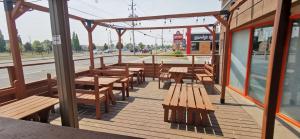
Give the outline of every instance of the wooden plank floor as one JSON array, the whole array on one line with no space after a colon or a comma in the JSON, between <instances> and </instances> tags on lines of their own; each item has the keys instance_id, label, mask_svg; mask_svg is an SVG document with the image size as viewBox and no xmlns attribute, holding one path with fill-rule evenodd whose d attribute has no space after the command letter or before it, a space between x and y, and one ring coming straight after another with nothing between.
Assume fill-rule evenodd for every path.
<instances>
[{"instance_id":1,"label":"wooden plank floor","mask_svg":"<svg viewBox=\"0 0 300 139\"><path fill-rule=\"evenodd\" d=\"M116 105L110 107L110 112L105 114L102 107L102 119L100 120L95 119L95 109L91 106L79 106L79 124L81 129L111 133L145 138L260 138L261 132L259 127L249 114L248 115L245 111L230 95L226 95L226 105L221 105L219 102L219 97L215 90L215 94L209 94L210 99L216 108L215 114L210 114L211 127L205 127L197 126L199 127L167 123L163 121L163 111L162 104L164 96L167 92L167 89L158 89L158 82L150 80L146 84L140 85L130 92L130 98L125 101L118 101ZM51 124L60 125L60 119L59 114L51 114ZM121 99L121 96L116 96L120 99ZM163 87L167 88L168 84Z\"/></svg>"}]
</instances>

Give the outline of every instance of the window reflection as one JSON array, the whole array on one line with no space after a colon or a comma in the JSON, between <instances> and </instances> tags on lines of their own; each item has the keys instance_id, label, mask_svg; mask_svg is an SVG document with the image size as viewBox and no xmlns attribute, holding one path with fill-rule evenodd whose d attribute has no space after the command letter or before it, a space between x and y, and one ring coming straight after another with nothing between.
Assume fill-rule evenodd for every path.
<instances>
[{"instance_id":1,"label":"window reflection","mask_svg":"<svg viewBox=\"0 0 300 139\"><path fill-rule=\"evenodd\" d=\"M271 25L266 27L257 28L254 30L253 37L252 58L251 58L250 79L249 84L248 95L259 101L260 103L264 103L265 92L266 82L266 77L268 69L269 58L270 52L271 43L272 35L272 29Z\"/></svg>"},{"instance_id":2,"label":"window reflection","mask_svg":"<svg viewBox=\"0 0 300 139\"><path fill-rule=\"evenodd\" d=\"M283 94L281 102L280 112L298 121L300 121L300 87L299 83L300 79L300 20L293 22L292 33L290 41L289 48L287 63L286 67L284 83L283 90Z\"/></svg>"}]
</instances>

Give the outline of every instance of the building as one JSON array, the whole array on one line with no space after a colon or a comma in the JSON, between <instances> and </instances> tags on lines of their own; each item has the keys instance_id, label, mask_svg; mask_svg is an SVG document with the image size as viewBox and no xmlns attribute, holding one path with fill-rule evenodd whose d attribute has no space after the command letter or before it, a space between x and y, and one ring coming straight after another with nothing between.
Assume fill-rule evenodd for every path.
<instances>
[{"instance_id":1,"label":"building","mask_svg":"<svg viewBox=\"0 0 300 139\"><path fill-rule=\"evenodd\" d=\"M234 11L230 24L230 42L229 55L227 69L228 69L227 76L229 78L227 81L227 87L242 95L263 108L265 99L266 89L267 73L269 68L269 60L274 20L275 16L276 2L273 0L264 0L256 1L248 0ZM292 8L291 12L289 30L287 35L284 55L282 59L284 64L282 65L283 69L280 75L279 73L280 78L280 96L278 99L277 116L299 127L300 127L300 88L298 82L300 78L300 0L293 0ZM222 8L228 9L233 1L231 0L223 0ZM225 29L224 27L221 28L220 45L224 45L224 39Z\"/></svg>"},{"instance_id":2,"label":"building","mask_svg":"<svg viewBox=\"0 0 300 139\"><path fill-rule=\"evenodd\" d=\"M191 34L191 45L192 43L191 48L191 53L194 54L211 54L212 48L212 35L209 33L201 33L199 34ZM219 50L219 35L217 32L216 37L216 51Z\"/></svg>"}]
</instances>

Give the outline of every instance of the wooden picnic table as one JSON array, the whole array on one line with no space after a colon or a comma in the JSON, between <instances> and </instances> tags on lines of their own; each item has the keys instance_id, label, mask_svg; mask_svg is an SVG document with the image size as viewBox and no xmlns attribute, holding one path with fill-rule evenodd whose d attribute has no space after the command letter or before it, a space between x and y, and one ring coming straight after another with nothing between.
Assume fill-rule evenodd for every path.
<instances>
[{"instance_id":1,"label":"wooden picnic table","mask_svg":"<svg viewBox=\"0 0 300 139\"><path fill-rule=\"evenodd\" d=\"M26 120L33 119L47 124L49 115L50 110L54 107L54 105L58 104L59 100L57 98L53 98L41 96L32 96L25 98L11 103L0 107L0 117L6 117L16 119L22 119Z\"/></svg>"},{"instance_id":2,"label":"wooden picnic table","mask_svg":"<svg viewBox=\"0 0 300 139\"><path fill-rule=\"evenodd\" d=\"M99 77L99 86L102 86L109 87L109 98L112 102L112 104L115 104L116 103L116 99L113 94L113 83L117 82L117 81L121 80L121 78L113 77ZM92 85L90 86L94 85L94 77L82 76L75 78L75 84L86 85Z\"/></svg>"},{"instance_id":3,"label":"wooden picnic table","mask_svg":"<svg viewBox=\"0 0 300 139\"><path fill-rule=\"evenodd\" d=\"M137 75L137 79L138 83L144 82L145 81L144 72L144 68L129 68L129 71L132 72Z\"/></svg>"},{"instance_id":4,"label":"wooden picnic table","mask_svg":"<svg viewBox=\"0 0 300 139\"><path fill-rule=\"evenodd\" d=\"M171 67L169 70L170 75L171 73L171 78L174 78L176 84L177 83L182 83L182 79L184 75L184 74L188 73L188 68L186 67Z\"/></svg>"}]
</instances>

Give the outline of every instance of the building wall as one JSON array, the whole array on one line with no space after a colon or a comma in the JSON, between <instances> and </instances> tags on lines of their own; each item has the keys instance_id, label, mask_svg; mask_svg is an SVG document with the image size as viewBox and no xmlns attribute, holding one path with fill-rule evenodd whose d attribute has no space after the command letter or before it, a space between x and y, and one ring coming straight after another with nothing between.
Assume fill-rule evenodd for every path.
<instances>
[{"instance_id":1,"label":"building wall","mask_svg":"<svg viewBox=\"0 0 300 139\"><path fill-rule=\"evenodd\" d=\"M253 32L254 28L258 27L267 25L272 26L274 19L276 7L276 1L274 0L247 0L244 4L240 6L237 10L233 12L232 19L230 23L230 31L231 33L246 29L251 29ZM223 49L224 47L225 27L221 26L220 37L220 49L221 59L223 59L223 55L224 53ZM300 0L292 0L293 2L291 13L291 15L300 14ZM295 125L300 126L300 121L295 121L297 120L287 117L289 118L283 118L288 120L289 121L294 121ZM256 101L248 96L247 92L243 91L241 94L245 95L247 99L248 98L256 103ZM281 118L281 112L278 112L278 114ZM220 71L220 73L222 72L223 66ZM247 66L247 70L250 71L248 67ZM278 108L280 109L281 104ZM252 48L252 44L248 44L251 45ZM230 58L227 60L231 60ZM224 65L220 65L220 67L222 66ZM259 101L258 104L259 106Z\"/></svg>"}]
</instances>

